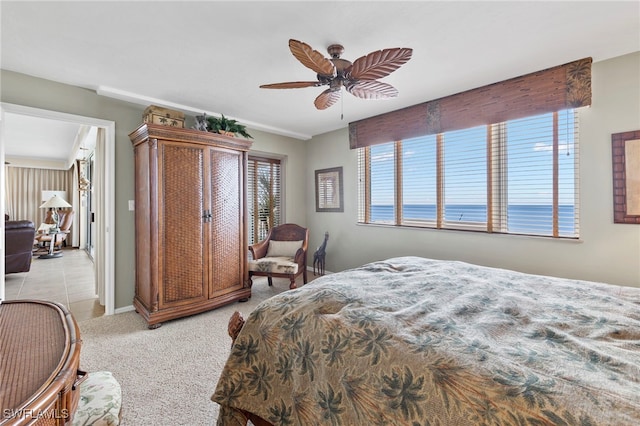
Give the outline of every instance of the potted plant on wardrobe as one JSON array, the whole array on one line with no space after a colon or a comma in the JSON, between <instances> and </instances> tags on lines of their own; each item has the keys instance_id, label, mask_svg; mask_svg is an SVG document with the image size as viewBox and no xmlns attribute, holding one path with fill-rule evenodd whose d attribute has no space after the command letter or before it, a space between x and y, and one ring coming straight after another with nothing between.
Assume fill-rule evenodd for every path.
<instances>
[{"instance_id":1,"label":"potted plant on wardrobe","mask_svg":"<svg viewBox=\"0 0 640 426\"><path fill-rule=\"evenodd\" d=\"M201 116L196 116L196 128L210 132L234 137L238 135L248 138L253 138L247 131L245 126L241 124L236 120L227 118L222 113L221 117L209 116L205 114Z\"/></svg>"}]
</instances>

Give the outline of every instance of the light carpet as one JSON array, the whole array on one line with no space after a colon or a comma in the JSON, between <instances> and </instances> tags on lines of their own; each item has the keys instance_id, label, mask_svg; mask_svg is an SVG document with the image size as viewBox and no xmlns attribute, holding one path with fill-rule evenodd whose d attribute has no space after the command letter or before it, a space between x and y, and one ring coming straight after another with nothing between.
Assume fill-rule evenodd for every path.
<instances>
[{"instance_id":1,"label":"light carpet","mask_svg":"<svg viewBox=\"0 0 640 426\"><path fill-rule=\"evenodd\" d=\"M85 372L109 370L121 385L122 395L121 425L128 426L153 425L215 425L218 414L218 405L210 400L230 350L231 340L227 333L228 320L234 311L239 311L246 317L262 301L288 289L289 280L274 279L274 285L269 287L265 278L255 278L251 296L248 302L237 302L208 312L166 322L158 329L149 330L143 318L133 311L79 322L82 342L80 366Z\"/></svg>"}]
</instances>

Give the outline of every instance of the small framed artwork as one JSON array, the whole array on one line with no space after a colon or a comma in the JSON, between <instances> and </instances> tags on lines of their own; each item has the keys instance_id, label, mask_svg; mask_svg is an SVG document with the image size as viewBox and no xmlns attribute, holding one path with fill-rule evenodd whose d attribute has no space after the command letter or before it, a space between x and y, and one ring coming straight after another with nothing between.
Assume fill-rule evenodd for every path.
<instances>
[{"instance_id":1,"label":"small framed artwork","mask_svg":"<svg viewBox=\"0 0 640 426\"><path fill-rule=\"evenodd\" d=\"M640 224L640 130L634 131L612 134L613 185L614 211L614 223Z\"/></svg>"},{"instance_id":2,"label":"small framed artwork","mask_svg":"<svg viewBox=\"0 0 640 426\"><path fill-rule=\"evenodd\" d=\"M336 167L334 168L315 170L316 212L344 212L343 197L343 171L342 167Z\"/></svg>"}]
</instances>

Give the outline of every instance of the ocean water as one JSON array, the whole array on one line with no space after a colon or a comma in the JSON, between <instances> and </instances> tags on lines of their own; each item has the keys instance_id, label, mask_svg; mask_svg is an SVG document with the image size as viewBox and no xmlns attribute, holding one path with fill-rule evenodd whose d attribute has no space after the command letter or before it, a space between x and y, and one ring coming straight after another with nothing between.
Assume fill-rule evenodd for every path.
<instances>
[{"instance_id":1,"label":"ocean water","mask_svg":"<svg viewBox=\"0 0 640 426\"><path fill-rule=\"evenodd\" d=\"M552 231L552 205L509 205L507 215L508 231L516 233L551 235ZM476 222L485 223L487 219L486 205L446 205L445 210L445 221ZM403 208L404 220L436 220L436 205L406 204ZM574 220L574 205L559 205L559 231L561 235L574 235L575 231ZM394 222L394 207L390 205L372 205L371 210L371 222Z\"/></svg>"}]
</instances>

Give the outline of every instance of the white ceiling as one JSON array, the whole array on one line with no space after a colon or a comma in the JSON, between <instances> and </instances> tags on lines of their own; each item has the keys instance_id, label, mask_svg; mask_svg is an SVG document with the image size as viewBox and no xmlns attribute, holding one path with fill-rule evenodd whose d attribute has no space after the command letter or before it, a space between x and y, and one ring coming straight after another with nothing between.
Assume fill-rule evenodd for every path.
<instances>
[{"instance_id":1,"label":"white ceiling","mask_svg":"<svg viewBox=\"0 0 640 426\"><path fill-rule=\"evenodd\" d=\"M640 50L640 1L552 1L470 2L448 1L350 1L328 2L293 1L107 2L33 2L1 1L1 67L5 69L90 89L102 94L148 105L154 104L183 110L188 113L224 114L253 128L304 139L347 126L350 122L587 57L596 62ZM315 79L315 74L296 60L287 48L290 37L303 41L324 54L331 43L344 44L343 58L353 60L375 50L396 47L413 47L413 58L383 81L398 88L400 97L390 100L363 100L344 93L343 101L324 111L316 110L312 102L325 87L284 90L259 89L260 84ZM36 141L25 141L15 132L16 140L7 140L6 153L11 155L14 146Z\"/></svg>"},{"instance_id":2,"label":"white ceiling","mask_svg":"<svg viewBox=\"0 0 640 426\"><path fill-rule=\"evenodd\" d=\"M4 113L5 127L3 138L7 141L25 141L25 143L11 143L8 161L26 158L45 161L50 160L66 164L70 154L70 149L73 145L80 130L80 125L66 122L11 113Z\"/></svg>"}]
</instances>

